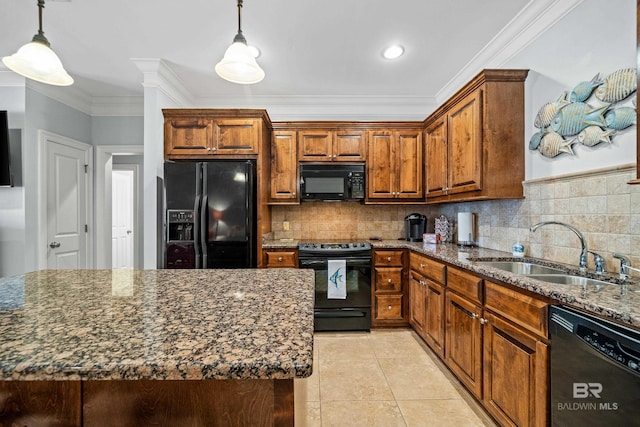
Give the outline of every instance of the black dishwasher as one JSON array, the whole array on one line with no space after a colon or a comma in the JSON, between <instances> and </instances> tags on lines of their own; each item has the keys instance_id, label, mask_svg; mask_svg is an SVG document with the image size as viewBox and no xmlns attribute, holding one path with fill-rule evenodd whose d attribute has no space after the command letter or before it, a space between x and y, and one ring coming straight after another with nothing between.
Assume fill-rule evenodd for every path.
<instances>
[{"instance_id":1,"label":"black dishwasher","mask_svg":"<svg viewBox=\"0 0 640 427\"><path fill-rule=\"evenodd\" d=\"M551 371L551 426L605 426L609 427L624 426L640 426L640 332L566 307L553 306L550 310L550 320L549 324L551 343L550 365Z\"/></svg>"}]
</instances>

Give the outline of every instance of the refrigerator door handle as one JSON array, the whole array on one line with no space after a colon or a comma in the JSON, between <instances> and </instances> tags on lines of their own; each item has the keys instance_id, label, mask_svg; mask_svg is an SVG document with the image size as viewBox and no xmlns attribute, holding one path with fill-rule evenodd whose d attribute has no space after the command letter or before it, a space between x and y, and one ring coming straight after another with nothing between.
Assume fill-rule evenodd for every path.
<instances>
[{"instance_id":1,"label":"refrigerator door handle","mask_svg":"<svg viewBox=\"0 0 640 427\"><path fill-rule=\"evenodd\" d=\"M201 195L196 195L194 203L194 233L193 237L194 241L195 261L195 268L197 269L201 268L201 261L200 234L200 222L199 215L200 203Z\"/></svg>"},{"instance_id":2,"label":"refrigerator door handle","mask_svg":"<svg viewBox=\"0 0 640 427\"><path fill-rule=\"evenodd\" d=\"M201 175L199 181L201 187L200 190L200 202L201 200L199 220L201 229L200 232L200 239L202 259L202 266L199 268L208 269L208 249L207 242L208 226L207 222L208 208L208 162L202 162L200 172Z\"/></svg>"},{"instance_id":3,"label":"refrigerator door handle","mask_svg":"<svg viewBox=\"0 0 640 427\"><path fill-rule=\"evenodd\" d=\"M202 203L200 209L200 224L201 228L200 237L202 257L202 268L208 268L208 254L207 237L208 229L207 222L208 200L208 195L205 194L202 198Z\"/></svg>"}]
</instances>

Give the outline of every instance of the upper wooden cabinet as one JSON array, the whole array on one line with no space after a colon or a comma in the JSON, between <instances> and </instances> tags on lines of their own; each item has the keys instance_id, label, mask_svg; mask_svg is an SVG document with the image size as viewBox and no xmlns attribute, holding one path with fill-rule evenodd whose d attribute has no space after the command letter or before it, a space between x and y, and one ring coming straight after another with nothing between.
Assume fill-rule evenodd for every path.
<instances>
[{"instance_id":1,"label":"upper wooden cabinet","mask_svg":"<svg viewBox=\"0 0 640 427\"><path fill-rule=\"evenodd\" d=\"M361 130L302 130L298 131L299 143L298 157L300 161L318 161L323 162L330 161L363 162L366 158L366 133Z\"/></svg>"},{"instance_id":2,"label":"upper wooden cabinet","mask_svg":"<svg viewBox=\"0 0 640 427\"><path fill-rule=\"evenodd\" d=\"M484 199L523 198L524 162L524 82L529 70L484 70L425 120L426 160L426 203Z\"/></svg>"},{"instance_id":3,"label":"upper wooden cabinet","mask_svg":"<svg viewBox=\"0 0 640 427\"><path fill-rule=\"evenodd\" d=\"M423 178L423 155L422 132L418 129L381 129L379 130L369 130L368 135L367 186L367 201L386 201L403 202L424 199Z\"/></svg>"},{"instance_id":4,"label":"upper wooden cabinet","mask_svg":"<svg viewBox=\"0 0 640 427\"><path fill-rule=\"evenodd\" d=\"M194 159L228 155L232 156L243 155L257 155L264 140L269 135L271 124L265 110L193 109L163 109L164 118L165 159Z\"/></svg>"},{"instance_id":5,"label":"upper wooden cabinet","mask_svg":"<svg viewBox=\"0 0 640 427\"><path fill-rule=\"evenodd\" d=\"M295 204L299 203L298 182L297 141L297 136L295 131L274 131L271 144L271 164L270 189L269 204Z\"/></svg>"}]
</instances>

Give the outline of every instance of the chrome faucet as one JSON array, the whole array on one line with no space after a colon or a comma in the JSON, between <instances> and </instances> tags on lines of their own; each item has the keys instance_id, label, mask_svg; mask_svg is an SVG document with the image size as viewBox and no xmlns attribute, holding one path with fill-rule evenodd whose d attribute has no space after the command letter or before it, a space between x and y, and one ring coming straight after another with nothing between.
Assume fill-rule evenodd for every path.
<instances>
[{"instance_id":1,"label":"chrome faucet","mask_svg":"<svg viewBox=\"0 0 640 427\"><path fill-rule=\"evenodd\" d=\"M619 275L621 279L626 279L630 276L629 270L640 272L640 269L635 268L631 266L631 262L630 258L622 254L616 253L612 253L613 257L620 260L620 271Z\"/></svg>"},{"instance_id":2,"label":"chrome faucet","mask_svg":"<svg viewBox=\"0 0 640 427\"><path fill-rule=\"evenodd\" d=\"M581 246L581 253L579 263L579 268L581 272L587 272L587 256L588 252L586 240L583 234L578 230L572 226L563 222L553 221L544 221L536 224L530 227L530 231L534 232L540 227L546 225L559 225L563 226L567 228L576 234L580 240Z\"/></svg>"}]
</instances>

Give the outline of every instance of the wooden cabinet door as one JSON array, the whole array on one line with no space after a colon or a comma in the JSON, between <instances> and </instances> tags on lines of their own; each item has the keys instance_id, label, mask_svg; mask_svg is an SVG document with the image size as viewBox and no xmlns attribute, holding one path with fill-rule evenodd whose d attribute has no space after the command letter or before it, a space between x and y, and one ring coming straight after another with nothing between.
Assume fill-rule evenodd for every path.
<instances>
[{"instance_id":1,"label":"wooden cabinet door","mask_svg":"<svg viewBox=\"0 0 640 427\"><path fill-rule=\"evenodd\" d=\"M367 194L368 198L376 199L377 198L389 199L395 197L395 184L394 139L392 131L381 130L379 131L369 131L369 138L368 156L367 167Z\"/></svg>"},{"instance_id":2,"label":"wooden cabinet door","mask_svg":"<svg viewBox=\"0 0 640 427\"><path fill-rule=\"evenodd\" d=\"M481 189L482 167L482 129L481 125L482 115L482 90L478 90L461 101L460 105L452 109L448 116L449 172L449 193L459 193Z\"/></svg>"},{"instance_id":3,"label":"wooden cabinet door","mask_svg":"<svg viewBox=\"0 0 640 427\"><path fill-rule=\"evenodd\" d=\"M478 399L482 399L482 326L479 320L482 313L482 309L464 298L448 290L445 294L446 316L445 362L458 378Z\"/></svg>"},{"instance_id":4,"label":"wooden cabinet door","mask_svg":"<svg viewBox=\"0 0 640 427\"><path fill-rule=\"evenodd\" d=\"M432 197L445 195L447 190L448 168L447 164L448 160L447 147L447 121L445 116L432 125L426 131L426 195Z\"/></svg>"},{"instance_id":5,"label":"wooden cabinet door","mask_svg":"<svg viewBox=\"0 0 640 427\"><path fill-rule=\"evenodd\" d=\"M218 154L257 154L259 144L261 119L215 119L215 125L216 141L215 152Z\"/></svg>"},{"instance_id":6,"label":"wooden cabinet door","mask_svg":"<svg viewBox=\"0 0 640 427\"><path fill-rule=\"evenodd\" d=\"M409 308L410 324L418 334L424 338L426 315L426 294L425 279L414 271L411 271L409 285Z\"/></svg>"},{"instance_id":7,"label":"wooden cabinet door","mask_svg":"<svg viewBox=\"0 0 640 427\"><path fill-rule=\"evenodd\" d=\"M424 287L426 300L426 319L423 337L432 350L442 358L444 358L445 330L445 287L431 280L427 279Z\"/></svg>"},{"instance_id":8,"label":"wooden cabinet door","mask_svg":"<svg viewBox=\"0 0 640 427\"><path fill-rule=\"evenodd\" d=\"M363 131L355 131L346 130L342 131L336 131L333 140L333 153L332 158L336 161L348 161L363 162L366 158L366 133Z\"/></svg>"},{"instance_id":9,"label":"wooden cabinet door","mask_svg":"<svg viewBox=\"0 0 640 427\"><path fill-rule=\"evenodd\" d=\"M271 144L271 157L270 202L298 202L298 179L296 143L296 131L274 131Z\"/></svg>"},{"instance_id":10,"label":"wooden cabinet door","mask_svg":"<svg viewBox=\"0 0 640 427\"><path fill-rule=\"evenodd\" d=\"M208 119L195 118L175 119L167 118L165 121L165 155L169 156L174 155L210 155L214 146L214 128L213 121Z\"/></svg>"},{"instance_id":11,"label":"wooden cabinet door","mask_svg":"<svg viewBox=\"0 0 640 427\"><path fill-rule=\"evenodd\" d=\"M403 199L420 199L424 197L423 184L423 172L424 168L423 157L423 148L421 131L417 130L411 130L407 131L399 131L395 132L395 155L397 164L395 170L396 176L396 187L395 189L397 197Z\"/></svg>"},{"instance_id":12,"label":"wooden cabinet door","mask_svg":"<svg viewBox=\"0 0 640 427\"><path fill-rule=\"evenodd\" d=\"M333 134L331 131L321 130L307 131L300 131L298 135L299 139L299 152L298 159L304 161L331 161L333 157Z\"/></svg>"},{"instance_id":13,"label":"wooden cabinet door","mask_svg":"<svg viewBox=\"0 0 640 427\"><path fill-rule=\"evenodd\" d=\"M493 416L504 426L547 426L548 376L548 346L523 330L490 313L485 313L486 322L484 329L484 405Z\"/></svg>"}]
</instances>

